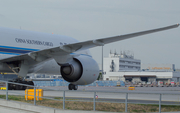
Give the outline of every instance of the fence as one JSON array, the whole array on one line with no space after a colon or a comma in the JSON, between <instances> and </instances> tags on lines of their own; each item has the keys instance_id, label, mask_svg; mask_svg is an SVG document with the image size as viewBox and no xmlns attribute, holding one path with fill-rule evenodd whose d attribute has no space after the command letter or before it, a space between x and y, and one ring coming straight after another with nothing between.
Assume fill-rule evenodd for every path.
<instances>
[{"instance_id":1,"label":"fence","mask_svg":"<svg viewBox=\"0 0 180 113\"><path fill-rule=\"evenodd\" d=\"M57 101L63 101L63 109L65 109L65 101L77 101L77 100L65 100L66 96L66 93L70 92L71 93L76 93L78 92L83 93L88 92L93 93L93 100L89 100L92 102L93 102L93 109L95 112L96 108L96 103L99 102L109 102L107 101L98 101L96 100L97 96L97 94L113 93L117 93L118 95L123 94L125 94L125 97L124 102L113 102L116 103L124 103L125 105L125 112L128 112L128 104L130 103L134 103L129 101L128 102L128 98L130 94L148 94L146 93L148 92L138 92L126 91L116 92L100 91L74 91L62 90L58 92L64 93L63 94L62 99ZM36 97L38 98L40 97L36 96L36 90L38 87L36 86L26 85L18 83L9 82L5 81L1 81L0 79L0 82L2 82L6 83L6 90L4 90L6 93L6 100L8 100L9 91L8 90L8 83L19 85L27 86L35 88L34 89L34 104L36 107ZM159 95L158 103L159 107L159 113L161 113L162 96L163 95L180 95L180 93L174 93L176 94L171 93L147 93L150 94L150 95L154 94ZM170 103L168 104L175 105L180 105L180 103ZM56 99L50 98L48 97L41 97L43 98L55 100L58 100ZM42 88L44 89L53 91L53 89L46 88ZM153 104L151 103L145 103L148 104ZM83 100L79 100L78 101L82 101ZM137 102L140 103L142 102ZM57 91L56 89L55 91ZM17 91L16 93L18 93ZM112 102L111 100L110 102Z\"/></svg>"}]
</instances>

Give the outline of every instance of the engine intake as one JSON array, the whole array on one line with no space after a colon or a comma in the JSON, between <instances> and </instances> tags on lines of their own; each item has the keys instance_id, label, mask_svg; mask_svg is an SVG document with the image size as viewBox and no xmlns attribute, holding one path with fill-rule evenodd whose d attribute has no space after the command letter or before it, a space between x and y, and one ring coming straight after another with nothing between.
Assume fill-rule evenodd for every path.
<instances>
[{"instance_id":1,"label":"engine intake","mask_svg":"<svg viewBox=\"0 0 180 113\"><path fill-rule=\"evenodd\" d=\"M65 65L64 66L62 65L60 70L61 72L62 77L67 81L70 82L75 82L76 81L81 77L83 68L81 64L78 60L74 58L72 61Z\"/></svg>"}]
</instances>

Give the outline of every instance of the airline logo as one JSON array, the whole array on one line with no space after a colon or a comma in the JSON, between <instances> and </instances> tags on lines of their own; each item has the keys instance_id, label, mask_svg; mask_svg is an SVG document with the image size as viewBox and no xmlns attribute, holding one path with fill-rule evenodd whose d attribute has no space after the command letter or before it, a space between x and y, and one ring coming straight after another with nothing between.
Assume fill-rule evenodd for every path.
<instances>
[{"instance_id":1,"label":"airline logo","mask_svg":"<svg viewBox=\"0 0 180 113\"><path fill-rule=\"evenodd\" d=\"M23 39L19 38L15 38L15 41L18 43L22 43L31 44L40 45L49 46L53 46L53 43L51 42L41 41L37 40Z\"/></svg>"}]
</instances>

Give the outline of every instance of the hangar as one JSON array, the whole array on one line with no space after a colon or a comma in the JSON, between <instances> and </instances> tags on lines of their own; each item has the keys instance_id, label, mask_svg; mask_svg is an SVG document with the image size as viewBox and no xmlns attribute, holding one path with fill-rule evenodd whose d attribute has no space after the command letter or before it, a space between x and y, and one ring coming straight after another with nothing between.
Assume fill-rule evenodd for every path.
<instances>
[{"instance_id":1,"label":"hangar","mask_svg":"<svg viewBox=\"0 0 180 113\"><path fill-rule=\"evenodd\" d=\"M104 74L104 80L117 80L128 81L126 80L133 82L143 82L141 81L149 82L162 81L167 82L169 79L169 81L180 82L179 79L180 81L180 72L153 72L139 71L129 72L123 71L125 72L120 71L122 72L106 72L106 74Z\"/></svg>"}]
</instances>

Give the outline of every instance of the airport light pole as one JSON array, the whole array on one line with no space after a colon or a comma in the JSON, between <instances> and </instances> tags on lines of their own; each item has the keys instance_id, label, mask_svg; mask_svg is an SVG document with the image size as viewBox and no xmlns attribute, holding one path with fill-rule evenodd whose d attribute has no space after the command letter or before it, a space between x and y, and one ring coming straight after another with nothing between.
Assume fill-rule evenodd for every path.
<instances>
[{"instance_id":1,"label":"airport light pole","mask_svg":"<svg viewBox=\"0 0 180 113\"><path fill-rule=\"evenodd\" d=\"M101 80L103 80L103 45L102 48L102 69Z\"/></svg>"}]
</instances>

